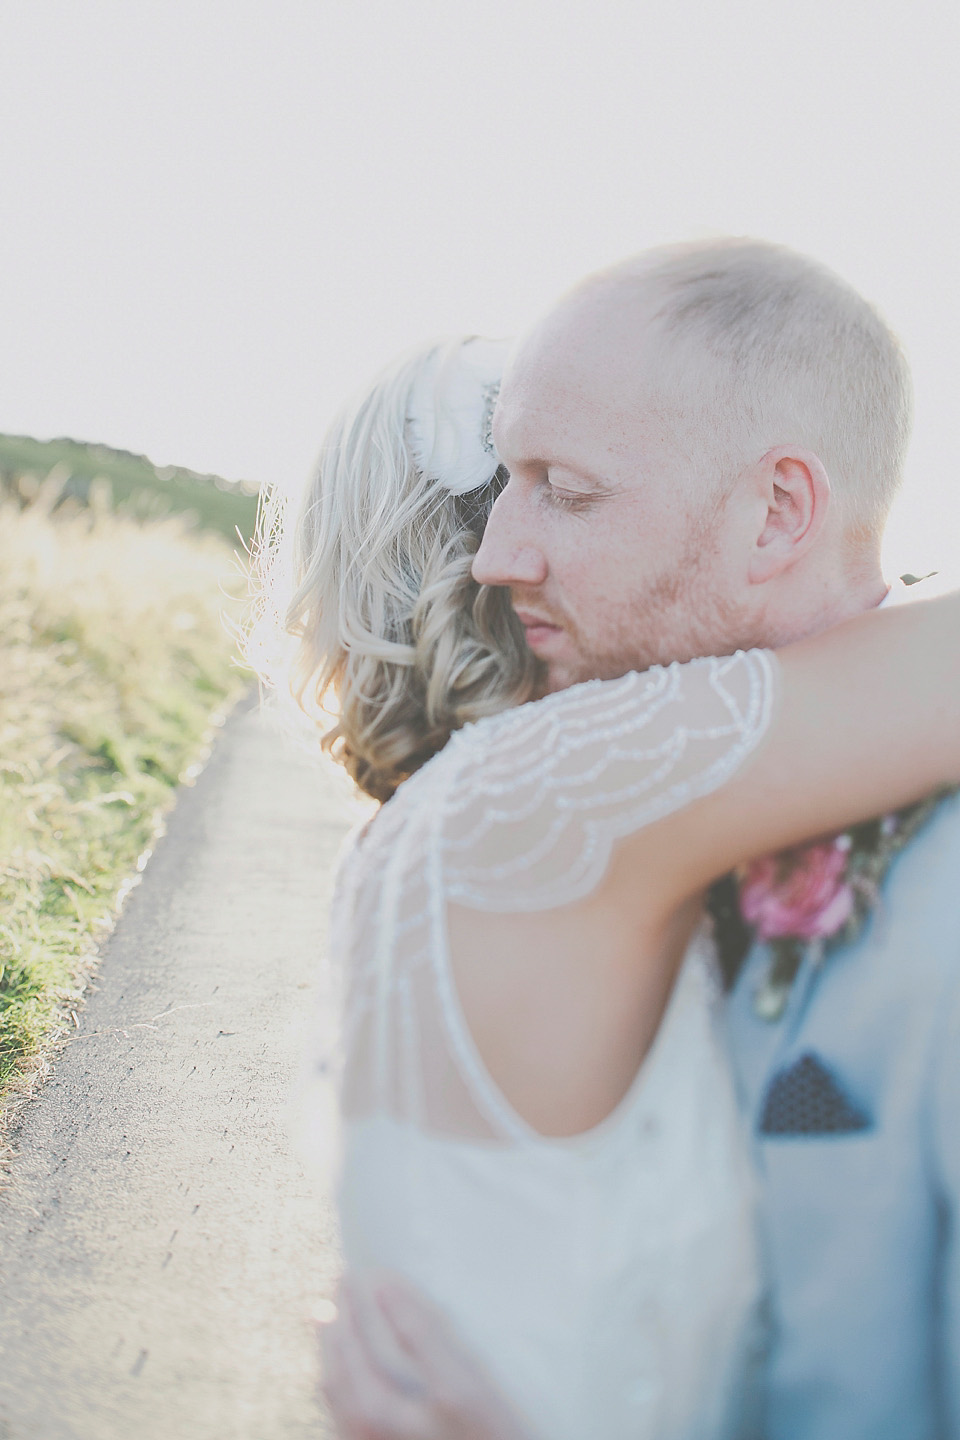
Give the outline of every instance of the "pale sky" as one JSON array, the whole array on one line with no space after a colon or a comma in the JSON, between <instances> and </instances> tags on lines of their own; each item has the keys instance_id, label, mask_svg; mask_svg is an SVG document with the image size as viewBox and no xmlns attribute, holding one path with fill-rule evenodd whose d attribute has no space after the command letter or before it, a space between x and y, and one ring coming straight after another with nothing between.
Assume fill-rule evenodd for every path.
<instances>
[{"instance_id":1,"label":"pale sky","mask_svg":"<svg viewBox=\"0 0 960 1440\"><path fill-rule=\"evenodd\" d=\"M581 274L647 245L719 232L756 235L793 245L831 264L879 305L907 346L917 385L917 423L908 490L891 530L890 563L900 569L950 565L960 532L960 484L952 472L960 370L960 284L957 277L960 8L951 0L503 0L0 0L0 192L4 200L0 232L0 431L101 441L225 476L296 483L307 474L334 406L395 352L439 333L513 334Z\"/></svg>"}]
</instances>

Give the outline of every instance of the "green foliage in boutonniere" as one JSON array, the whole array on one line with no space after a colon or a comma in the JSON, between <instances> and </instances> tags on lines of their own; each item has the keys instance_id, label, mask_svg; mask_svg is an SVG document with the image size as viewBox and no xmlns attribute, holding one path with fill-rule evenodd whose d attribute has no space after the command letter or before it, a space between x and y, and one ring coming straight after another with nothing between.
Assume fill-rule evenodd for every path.
<instances>
[{"instance_id":1,"label":"green foliage in boutonniere","mask_svg":"<svg viewBox=\"0 0 960 1440\"><path fill-rule=\"evenodd\" d=\"M901 810L850 828L838 836L801 846L749 863L734 878L739 916L731 916L731 897L715 896L711 907L718 918L722 949L724 930L734 936L737 922L769 947L769 965L753 999L757 1015L774 1022L782 1016L794 979L805 957L819 965L831 951L856 939L879 900L882 884L894 859L917 834L949 790L945 790Z\"/></svg>"}]
</instances>

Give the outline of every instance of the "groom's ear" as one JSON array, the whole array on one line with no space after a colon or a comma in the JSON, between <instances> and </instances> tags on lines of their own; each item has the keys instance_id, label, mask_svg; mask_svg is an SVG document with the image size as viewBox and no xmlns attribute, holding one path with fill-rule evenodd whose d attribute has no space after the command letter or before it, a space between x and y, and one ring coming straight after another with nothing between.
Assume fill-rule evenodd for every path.
<instances>
[{"instance_id":1,"label":"groom's ear","mask_svg":"<svg viewBox=\"0 0 960 1440\"><path fill-rule=\"evenodd\" d=\"M751 583L760 584L775 578L795 564L812 546L821 532L830 506L831 496L830 482L824 466L814 453L797 447L781 447L767 452L754 468L753 476L758 526L750 558L749 577Z\"/></svg>"}]
</instances>

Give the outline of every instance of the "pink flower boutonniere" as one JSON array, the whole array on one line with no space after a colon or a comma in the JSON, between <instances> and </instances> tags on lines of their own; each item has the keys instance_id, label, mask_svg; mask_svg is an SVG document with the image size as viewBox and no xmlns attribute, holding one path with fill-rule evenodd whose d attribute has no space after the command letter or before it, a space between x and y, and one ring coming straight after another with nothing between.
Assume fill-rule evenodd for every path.
<instances>
[{"instance_id":1,"label":"pink flower boutonniere","mask_svg":"<svg viewBox=\"0 0 960 1440\"><path fill-rule=\"evenodd\" d=\"M850 836L842 835L832 841L818 843L757 860L747 867L741 880L740 901L743 918L754 927L758 938L767 941L789 937L807 940L828 938L848 922L855 909L855 893L847 876Z\"/></svg>"},{"instance_id":2,"label":"pink flower boutonniere","mask_svg":"<svg viewBox=\"0 0 960 1440\"><path fill-rule=\"evenodd\" d=\"M913 806L855 827L842 834L751 862L738 875L740 915L759 940L767 943L771 955L767 972L755 995L756 1012L767 1020L778 1020L783 1013L795 977L805 957L819 965L830 950L855 938L879 899L882 882L896 854L913 838L946 792L941 792Z\"/></svg>"}]
</instances>

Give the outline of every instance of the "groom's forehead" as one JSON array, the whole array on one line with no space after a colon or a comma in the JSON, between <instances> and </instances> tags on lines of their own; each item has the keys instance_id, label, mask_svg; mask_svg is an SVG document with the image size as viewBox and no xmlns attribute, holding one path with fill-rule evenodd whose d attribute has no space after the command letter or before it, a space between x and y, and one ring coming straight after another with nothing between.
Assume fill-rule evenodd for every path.
<instances>
[{"instance_id":1,"label":"groom's forehead","mask_svg":"<svg viewBox=\"0 0 960 1440\"><path fill-rule=\"evenodd\" d=\"M600 409L579 386L560 383L559 377L544 375L518 376L515 385L504 382L494 416L493 431L498 450L507 462L557 462L590 448L591 440L604 429L600 421Z\"/></svg>"},{"instance_id":2,"label":"groom's forehead","mask_svg":"<svg viewBox=\"0 0 960 1440\"><path fill-rule=\"evenodd\" d=\"M648 303L610 287L573 296L545 317L518 341L503 379L502 398L537 414L573 407L636 409L650 393L656 379L662 338Z\"/></svg>"},{"instance_id":3,"label":"groom's forehead","mask_svg":"<svg viewBox=\"0 0 960 1440\"><path fill-rule=\"evenodd\" d=\"M505 374L494 418L494 438L506 464L523 462L562 463L592 470L643 447L654 419L645 390L635 370L616 375L609 366L582 352L564 352L537 345L521 351Z\"/></svg>"}]
</instances>

